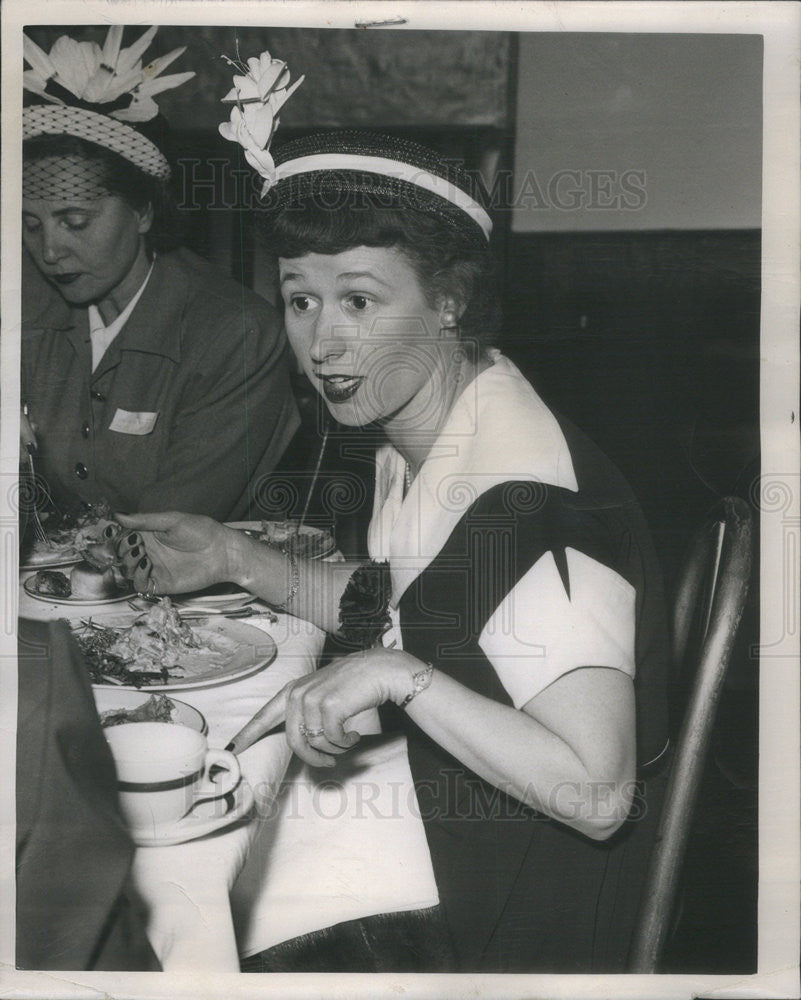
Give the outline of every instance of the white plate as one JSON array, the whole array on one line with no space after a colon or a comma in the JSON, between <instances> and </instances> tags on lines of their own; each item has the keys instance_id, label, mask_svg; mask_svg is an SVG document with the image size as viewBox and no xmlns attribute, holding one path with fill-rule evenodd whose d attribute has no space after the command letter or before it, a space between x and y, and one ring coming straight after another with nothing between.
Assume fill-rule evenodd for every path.
<instances>
[{"instance_id":1,"label":"white plate","mask_svg":"<svg viewBox=\"0 0 801 1000\"><path fill-rule=\"evenodd\" d=\"M199 637L221 635L237 644L231 657L221 664L209 664L206 656L190 653L184 662L185 667L194 671L187 676L172 678L169 683L147 684L138 689L133 685L95 684L95 688L103 688L115 691L132 690L143 692L169 692L216 685L237 680L256 672L271 663L276 656L277 648L273 639L266 632L239 621L220 617L206 621L187 623ZM139 616L131 613L126 615L92 615L92 621L99 625L111 627L128 627Z\"/></svg>"},{"instance_id":2,"label":"white plate","mask_svg":"<svg viewBox=\"0 0 801 1000\"><path fill-rule=\"evenodd\" d=\"M53 553L48 555L47 553L29 554L19 568L22 571L59 568L76 564L82 561L82 557L72 549L58 553Z\"/></svg>"},{"instance_id":3,"label":"white plate","mask_svg":"<svg viewBox=\"0 0 801 1000\"><path fill-rule=\"evenodd\" d=\"M150 689L133 690L112 685L104 686L93 685L93 692L98 714L121 709L128 711L134 710L149 699L154 692ZM205 734L208 729L204 716L194 707L169 695L169 699L173 703L172 722L189 727Z\"/></svg>"},{"instance_id":4,"label":"white plate","mask_svg":"<svg viewBox=\"0 0 801 1000\"><path fill-rule=\"evenodd\" d=\"M239 530L253 532L257 535L262 533L262 521L241 521L237 522L228 522L225 526ZM299 530L299 534L307 537L328 535L328 533L318 528L307 525L302 525ZM336 546L334 540L330 538L327 548L310 558L317 560L325 558L334 552ZM270 544L266 542L263 544Z\"/></svg>"},{"instance_id":5,"label":"white plate","mask_svg":"<svg viewBox=\"0 0 801 1000\"><path fill-rule=\"evenodd\" d=\"M174 823L145 830L129 830L135 845L142 847L168 846L182 843L202 837L232 824L246 815L254 803L254 794L246 780L242 779L234 791L217 799L200 803L189 815ZM225 809L224 815L208 815L211 810L218 810Z\"/></svg>"},{"instance_id":6,"label":"white plate","mask_svg":"<svg viewBox=\"0 0 801 1000\"><path fill-rule=\"evenodd\" d=\"M37 600L48 603L77 606L89 606L113 604L127 601L135 593L131 587L118 596L105 598L65 597L49 594L40 594L33 589L31 582L34 578L35 574L23 581L23 589L28 595Z\"/></svg>"}]
</instances>

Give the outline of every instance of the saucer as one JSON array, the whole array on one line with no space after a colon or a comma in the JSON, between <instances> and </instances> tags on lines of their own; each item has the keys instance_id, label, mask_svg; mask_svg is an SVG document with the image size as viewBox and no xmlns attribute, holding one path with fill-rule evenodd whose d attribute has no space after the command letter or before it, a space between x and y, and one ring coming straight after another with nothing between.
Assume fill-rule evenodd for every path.
<instances>
[{"instance_id":1,"label":"saucer","mask_svg":"<svg viewBox=\"0 0 801 1000\"><path fill-rule=\"evenodd\" d=\"M130 834L135 844L140 847L176 845L202 837L230 825L245 816L252 806L254 801L253 791L245 779L241 779L235 790L226 795L214 800L203 800L185 817L173 823L147 829L130 829ZM227 811L222 815L208 815L209 810L218 808L222 803Z\"/></svg>"}]
</instances>

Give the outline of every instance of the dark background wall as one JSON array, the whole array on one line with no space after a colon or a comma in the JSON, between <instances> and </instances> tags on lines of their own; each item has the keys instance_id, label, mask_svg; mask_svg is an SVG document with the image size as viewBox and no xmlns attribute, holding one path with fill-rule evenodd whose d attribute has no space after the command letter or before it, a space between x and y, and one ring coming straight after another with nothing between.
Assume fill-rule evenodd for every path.
<instances>
[{"instance_id":1,"label":"dark background wall","mask_svg":"<svg viewBox=\"0 0 801 1000\"><path fill-rule=\"evenodd\" d=\"M747 491L758 466L759 317L761 252L759 231L570 233L512 237L507 268L507 351L527 371L546 399L589 431L626 474L648 512L667 571L672 571L688 530L720 494Z\"/></svg>"}]
</instances>

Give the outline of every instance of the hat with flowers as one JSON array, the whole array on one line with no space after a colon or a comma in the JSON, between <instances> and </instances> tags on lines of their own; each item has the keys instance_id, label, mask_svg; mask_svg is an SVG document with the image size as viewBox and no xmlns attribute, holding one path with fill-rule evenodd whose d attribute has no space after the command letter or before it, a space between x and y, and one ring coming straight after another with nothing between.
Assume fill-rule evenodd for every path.
<instances>
[{"instance_id":1,"label":"hat with flowers","mask_svg":"<svg viewBox=\"0 0 801 1000\"><path fill-rule=\"evenodd\" d=\"M123 26L114 24L109 29L103 45L88 41L78 41L66 35L59 37L48 54L27 36L23 36L23 55L30 68L23 75L23 87L37 99L23 109L23 140L45 135L69 135L98 144L120 155L147 174L163 180L170 176L170 165L163 151L166 124L153 97L190 80L196 74L191 71L161 76L162 72L186 50L184 45L144 65L142 57L157 32L157 26L150 27L127 48L122 48Z\"/></svg>"},{"instance_id":2,"label":"hat with flowers","mask_svg":"<svg viewBox=\"0 0 801 1000\"><path fill-rule=\"evenodd\" d=\"M222 100L233 105L229 120L220 125L220 134L243 147L247 161L264 180L260 196L276 207L311 198L329 207L338 194L368 193L437 215L486 246L493 224L485 205L489 202L480 180L454 162L447 160L434 151L408 139L355 130L328 132L291 141L272 153L271 144L279 123L278 112L305 78L301 77L292 84L287 64L266 52L244 64L227 60L240 71L234 77L234 87Z\"/></svg>"}]
</instances>

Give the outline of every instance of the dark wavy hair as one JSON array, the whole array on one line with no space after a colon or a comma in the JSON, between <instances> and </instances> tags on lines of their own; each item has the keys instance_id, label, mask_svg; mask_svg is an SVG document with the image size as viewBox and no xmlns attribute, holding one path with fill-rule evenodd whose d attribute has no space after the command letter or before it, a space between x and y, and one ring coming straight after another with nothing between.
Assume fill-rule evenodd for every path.
<instances>
[{"instance_id":1,"label":"dark wavy hair","mask_svg":"<svg viewBox=\"0 0 801 1000\"><path fill-rule=\"evenodd\" d=\"M77 157L100 166L100 182L108 193L119 197L134 210L145 211L149 205L153 212L153 223L145 238L148 251L168 252L183 243L184 228L170 180L156 178L146 173L117 153L88 140L67 134L40 135L23 141L23 172L26 164L52 157Z\"/></svg>"},{"instance_id":2,"label":"dark wavy hair","mask_svg":"<svg viewBox=\"0 0 801 1000\"><path fill-rule=\"evenodd\" d=\"M402 254L415 272L430 306L434 308L442 295L452 295L464 308L459 322L461 339L478 353L493 344L500 330L501 314L497 291L496 262L488 244L481 247L472 235L428 212L401 204L388 204L385 195L360 191L344 194L334 206L326 207L315 201L268 208L259 219L258 234L267 252L277 257L301 257L310 253L333 255L359 246L393 248Z\"/></svg>"}]
</instances>

